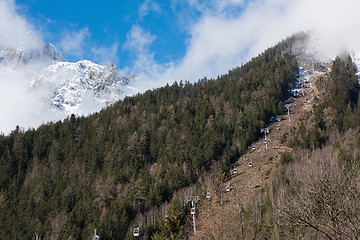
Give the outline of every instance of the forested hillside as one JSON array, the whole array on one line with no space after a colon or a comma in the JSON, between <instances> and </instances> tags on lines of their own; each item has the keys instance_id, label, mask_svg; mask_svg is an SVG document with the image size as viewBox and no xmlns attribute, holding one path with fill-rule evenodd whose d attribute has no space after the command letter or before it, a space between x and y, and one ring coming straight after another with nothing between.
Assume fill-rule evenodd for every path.
<instances>
[{"instance_id":1,"label":"forested hillside","mask_svg":"<svg viewBox=\"0 0 360 240\"><path fill-rule=\"evenodd\" d=\"M138 214L148 212L171 200L175 192L196 182L198 178L217 162L221 171L226 171L259 135L261 129L269 120L271 116L283 113L282 101L287 98L288 91L297 76L298 68L296 59L290 55L292 44L300 37L294 36L269 49L243 66L232 70L216 79L202 79L196 83L180 82L124 99L101 111L88 117L77 117L73 115L66 120L42 125L37 129L24 130L17 128L9 136L0 136L0 239L32 239L37 232L42 239L90 239L95 228L102 239L131 239L131 234L133 221ZM146 238L163 234L153 220L143 223Z\"/></svg>"},{"instance_id":2,"label":"forested hillside","mask_svg":"<svg viewBox=\"0 0 360 240\"><path fill-rule=\"evenodd\" d=\"M317 102L313 107L311 114L303 117L286 135L284 142L295 151L288 153L283 153L277 169L268 183L254 197L249 204L241 209L242 218L240 224L245 227L237 234L254 239L360 239L360 222L359 218L360 208L360 187L359 183L360 175L360 130L359 84L356 74L357 70L349 55L335 58L329 73L318 75L315 84L320 93L314 98Z\"/></svg>"}]
</instances>

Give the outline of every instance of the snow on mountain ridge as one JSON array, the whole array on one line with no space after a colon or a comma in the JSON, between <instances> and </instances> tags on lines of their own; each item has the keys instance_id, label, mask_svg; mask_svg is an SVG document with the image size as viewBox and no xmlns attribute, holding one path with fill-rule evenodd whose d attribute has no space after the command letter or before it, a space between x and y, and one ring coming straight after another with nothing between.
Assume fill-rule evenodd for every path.
<instances>
[{"instance_id":1,"label":"snow on mountain ridge","mask_svg":"<svg viewBox=\"0 0 360 240\"><path fill-rule=\"evenodd\" d=\"M0 45L0 64L7 65L11 67L18 67L26 65L30 63L37 62L41 62L50 64L53 62L64 62L66 61L63 57L61 53L56 47L49 43L40 48L28 49L22 47L14 48L8 48Z\"/></svg>"},{"instance_id":2,"label":"snow on mountain ridge","mask_svg":"<svg viewBox=\"0 0 360 240\"><path fill-rule=\"evenodd\" d=\"M66 61L63 57L60 51L53 45L49 43L47 44L46 44L43 50L43 51L45 54L45 55L49 56L52 60L60 62L64 62Z\"/></svg>"},{"instance_id":3,"label":"snow on mountain ridge","mask_svg":"<svg viewBox=\"0 0 360 240\"><path fill-rule=\"evenodd\" d=\"M17 125L24 127L36 127L44 122L61 120L72 114L81 115L85 115L99 111L108 105L125 97L126 92L132 94L137 91L128 85L131 81L136 79L133 75L126 76L114 63L110 62L105 66L100 65L87 60L75 62L67 62L59 51L55 46L48 44L36 49L28 49L21 47L15 48L11 48L3 46L0 38L0 63L1 99L4 103L0 109L8 117L2 120L1 124L0 132L9 132Z\"/></svg>"},{"instance_id":4,"label":"snow on mountain ridge","mask_svg":"<svg viewBox=\"0 0 360 240\"><path fill-rule=\"evenodd\" d=\"M106 66L99 65L87 60L83 60L75 63L67 62L57 62L48 66L45 70L31 79L33 83L31 87L33 92L41 91L42 93L45 89L46 94L43 97L45 101L51 102L52 107L60 110L64 110L69 113L84 114L82 104L84 100L83 97L85 95L89 97L93 96L93 107L95 111L99 110L103 107L122 98L123 96L124 89L132 77L126 77L114 63L110 63Z\"/></svg>"}]
</instances>

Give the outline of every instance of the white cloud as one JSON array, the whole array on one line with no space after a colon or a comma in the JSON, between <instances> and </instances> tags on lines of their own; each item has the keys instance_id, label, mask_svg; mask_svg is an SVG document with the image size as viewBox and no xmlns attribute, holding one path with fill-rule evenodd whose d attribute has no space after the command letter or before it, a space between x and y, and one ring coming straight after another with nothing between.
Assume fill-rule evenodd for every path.
<instances>
[{"instance_id":1,"label":"white cloud","mask_svg":"<svg viewBox=\"0 0 360 240\"><path fill-rule=\"evenodd\" d=\"M81 57L83 56L85 51L86 51L87 41L89 41L91 37L90 30L86 27L84 28L83 28L78 31L75 30L71 31L67 31L63 33L61 39L59 43L59 46L64 54L65 54L77 57Z\"/></svg>"},{"instance_id":2,"label":"white cloud","mask_svg":"<svg viewBox=\"0 0 360 240\"><path fill-rule=\"evenodd\" d=\"M156 40L156 36L153 35L149 32L143 29L138 25L133 25L130 31L127 35L127 41L123 44L123 49L128 50L135 54L135 59L130 69L136 74L138 81L130 83L137 89L141 92L146 90L164 85L168 82L164 77L165 73L172 71L173 67L173 63L161 64L157 63L154 59L154 53L150 51L150 47L152 43ZM154 79L158 79L155 82Z\"/></svg>"},{"instance_id":3,"label":"white cloud","mask_svg":"<svg viewBox=\"0 0 360 240\"><path fill-rule=\"evenodd\" d=\"M145 16L149 14L150 11L161 12L160 6L152 0L145 0L141 6L140 7L138 11L139 18L141 19Z\"/></svg>"},{"instance_id":4,"label":"white cloud","mask_svg":"<svg viewBox=\"0 0 360 240\"><path fill-rule=\"evenodd\" d=\"M197 0L172 0L175 2L183 4L186 3L190 5L190 6L203 14L217 14L215 15L227 13L228 14L237 9L237 8L241 8L245 6L246 2L246 0Z\"/></svg>"},{"instance_id":5,"label":"white cloud","mask_svg":"<svg viewBox=\"0 0 360 240\"><path fill-rule=\"evenodd\" d=\"M133 64L132 70L136 72L141 72L154 71L154 64L156 64L153 57L155 56L151 53L149 48L151 44L157 37L142 29L139 25L133 25L130 31L127 35L127 41L124 43L123 48L132 52L135 53L135 60Z\"/></svg>"},{"instance_id":6,"label":"white cloud","mask_svg":"<svg viewBox=\"0 0 360 240\"><path fill-rule=\"evenodd\" d=\"M141 54L144 52L148 51L150 44L157 38L149 32L144 30L138 25L133 25L130 31L127 35L127 40L123 46L125 49L134 50L137 54Z\"/></svg>"},{"instance_id":7,"label":"white cloud","mask_svg":"<svg viewBox=\"0 0 360 240\"><path fill-rule=\"evenodd\" d=\"M19 47L30 48L28 49L38 48L42 45L42 41L39 33L35 31L33 26L30 24L22 17L17 14L14 0L1 0L0 3L0 45L3 45L16 48Z\"/></svg>"},{"instance_id":8,"label":"white cloud","mask_svg":"<svg viewBox=\"0 0 360 240\"><path fill-rule=\"evenodd\" d=\"M119 43L115 42L108 46L104 45L97 45L91 41L91 34L89 29L90 28L86 27L79 30L74 30L70 31L68 30L64 31L60 40L57 45L60 47L61 51L64 55L73 57L79 60L90 59L95 62L99 64L106 65L109 61L118 62L118 56L117 58L118 50L118 44Z\"/></svg>"},{"instance_id":9,"label":"white cloud","mask_svg":"<svg viewBox=\"0 0 360 240\"><path fill-rule=\"evenodd\" d=\"M17 71L9 67L4 68L0 65L0 112L1 116L0 121L0 132L8 133L18 125L27 127L33 123L40 124L42 120L36 115L39 108L39 102L37 102L37 97L31 96L29 94L28 89L30 85L29 80L29 74L33 73L40 66L37 66L31 69L24 68L24 71ZM0 0L0 47L32 49L38 49L43 47L43 42L40 34L34 30L33 26L27 22L25 18L21 16L17 13L17 9L13 0Z\"/></svg>"},{"instance_id":10,"label":"white cloud","mask_svg":"<svg viewBox=\"0 0 360 240\"><path fill-rule=\"evenodd\" d=\"M145 83L151 88L165 82L169 83L180 80L196 81L204 76L215 77L222 74L235 67L240 65L288 36L301 31L311 31L317 43L311 43L316 46L323 56L332 58L344 49L360 54L360 31L356 30L360 27L360 19L357 14L360 7L360 2L356 0L256 0L252 1L240 0L226 0L222 1L212 0L208 1L198 0L173 0L174 10L180 5L190 6L198 12L194 19L186 21L191 26L183 26L190 36L188 42L185 56L177 63L160 65L153 61L154 52L148 51L150 44L157 39L148 33L138 35L146 38L134 38L134 43L130 43L129 37L127 45L144 42L143 46L147 46L146 51L140 47L131 49L139 52L135 66L143 66L140 72ZM185 19L187 12L182 10L179 19ZM130 36L135 35L136 31L132 29Z\"/></svg>"},{"instance_id":11,"label":"white cloud","mask_svg":"<svg viewBox=\"0 0 360 240\"><path fill-rule=\"evenodd\" d=\"M118 45L119 44L115 43L108 47L93 47L91 50L94 56L94 61L98 62L99 64L106 65L110 60L114 62L117 62L118 60L117 53L118 49Z\"/></svg>"},{"instance_id":12,"label":"white cloud","mask_svg":"<svg viewBox=\"0 0 360 240\"><path fill-rule=\"evenodd\" d=\"M312 31L316 40L313 44L317 45L318 51L324 56L333 57L341 50L354 51L358 56L360 52L360 38L358 10L360 6L360 2L356 0L211 0L172 0L176 11L180 5L179 25L188 35L186 42L187 46L185 56L176 62L160 63L155 60L156 52L152 51L151 45L160 38L141 27L142 20L150 11L163 12L154 0L145 0L138 11L139 23L134 25L127 35L127 42L120 47L133 53L134 60L129 68L140 79L132 85L141 91L181 80L196 81L203 77L215 77L227 72L231 68L238 66L275 44L282 39L299 31ZM13 129L17 124L25 126L38 124L41 120L39 116L38 101L26 91L28 87L27 77L17 72L0 73L0 101L8 103L0 106L0 111L3 116L0 121L1 129ZM34 48L42 45L42 38L27 21L16 12L16 6L14 0L0 0L0 43L9 46ZM98 61L104 64L108 59L117 61L117 51L119 46L116 42L107 46L95 46L91 41L90 29L84 28L79 30L65 32L60 42L60 48L66 53L80 58L89 53ZM49 112L47 119L55 118Z\"/></svg>"},{"instance_id":13,"label":"white cloud","mask_svg":"<svg viewBox=\"0 0 360 240\"><path fill-rule=\"evenodd\" d=\"M40 96L32 95L29 91L29 73L34 69L23 69L19 71L6 67L0 67L0 109L1 116L0 121L0 132L6 134L15 129L16 125L25 128L38 126L46 121L61 119L44 107L40 100Z\"/></svg>"},{"instance_id":14,"label":"white cloud","mask_svg":"<svg viewBox=\"0 0 360 240\"><path fill-rule=\"evenodd\" d=\"M7 134L14 129L16 125L26 128L30 127L36 127L47 121L53 121L65 118L67 113L59 113L50 110L50 103L44 103L41 99L47 96L48 93L37 92L35 96L29 89L31 85L31 77L43 70L43 65L32 62L26 65L15 66L16 64L5 66L0 64L0 112L1 116L0 121L0 131ZM18 7L13 0L0 0L0 47L13 48L36 49L41 50L44 46L42 37L28 21L18 13ZM118 44L114 43L109 46L94 46L95 44L91 42L91 36L89 28L83 28L79 30L65 31L60 36L59 45L63 53L82 59L84 56L91 57L95 60L104 64L111 60L117 62L117 56ZM89 110L91 103L86 106L81 106ZM0 49L0 58L3 53Z\"/></svg>"}]
</instances>

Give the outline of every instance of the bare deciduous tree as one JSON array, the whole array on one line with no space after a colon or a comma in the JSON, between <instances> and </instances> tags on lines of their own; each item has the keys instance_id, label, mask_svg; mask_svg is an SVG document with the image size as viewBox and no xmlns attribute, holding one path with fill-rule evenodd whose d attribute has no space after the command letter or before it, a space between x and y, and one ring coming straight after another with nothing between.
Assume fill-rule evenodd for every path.
<instances>
[{"instance_id":1,"label":"bare deciduous tree","mask_svg":"<svg viewBox=\"0 0 360 240\"><path fill-rule=\"evenodd\" d=\"M319 239L359 239L360 235L360 221L359 217L360 209L360 201L359 174L358 167L354 162L349 165L340 164L336 153L329 146L324 149L313 152L311 160L306 162L301 162L292 167L293 180L291 186L283 187L280 191L280 197L275 204L278 211L279 219L278 223L286 237L308 239L318 238Z\"/></svg>"}]
</instances>

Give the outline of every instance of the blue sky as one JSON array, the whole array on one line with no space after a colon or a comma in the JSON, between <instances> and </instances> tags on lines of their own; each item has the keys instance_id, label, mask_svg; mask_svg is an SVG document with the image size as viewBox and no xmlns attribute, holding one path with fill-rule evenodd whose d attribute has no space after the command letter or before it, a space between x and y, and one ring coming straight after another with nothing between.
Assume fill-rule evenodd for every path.
<instances>
[{"instance_id":1,"label":"blue sky","mask_svg":"<svg viewBox=\"0 0 360 240\"><path fill-rule=\"evenodd\" d=\"M143 0L121 1L105 0L100 2L92 1L82 1L64 0L56 2L44 0L16 0L19 13L25 16L29 22L33 23L37 29L41 29L45 41L51 42L61 49L67 60L72 61L87 59L102 63L107 60L95 53L92 49L101 47L113 52L117 50L115 55L108 54L109 60L116 62L121 67L126 67L136 56L128 49L123 47L127 40L128 35L134 26L141 28L144 33L149 33L154 39L149 50L155 52L154 59L160 62L167 62L179 59L185 54L185 43L187 35L186 31L182 26L182 21L176 13L182 11L179 5L171 1L145 1ZM65 38L69 40L68 44L74 45L67 48L62 40ZM195 10L188 16L193 18Z\"/></svg>"},{"instance_id":2,"label":"blue sky","mask_svg":"<svg viewBox=\"0 0 360 240\"><path fill-rule=\"evenodd\" d=\"M152 41L148 47L149 51L154 53L154 61L161 63L176 62L185 55L187 37L188 39L187 27L200 16L200 12L185 2L141 0L123 1L105 0L100 2L92 1L83 1L63 0L54 5L54 1L41 0L16 0L17 11L38 29L46 42L51 42L61 50L65 58L69 61L75 61L87 59L103 64L108 60L113 61L121 68L127 68L137 57L131 48L126 47L128 38L134 28L141 29L143 35L148 36ZM102 52L94 50L102 48Z\"/></svg>"},{"instance_id":3,"label":"blue sky","mask_svg":"<svg viewBox=\"0 0 360 240\"><path fill-rule=\"evenodd\" d=\"M244 63L285 38L300 31L310 31L318 49L316 58L331 59L341 51L347 50L359 61L360 47L360 20L358 12L360 8L360 1L356 0L175 0L162 1L158 0L104 0L100 1L68 0L57 1L41 0L0 0L0 47L38 49L48 42L54 44L63 54L68 61L89 60L103 65L110 61L114 61L125 74L135 73L136 79L131 81L128 95L144 91L182 80L194 82L204 77L215 78ZM39 120L33 113L38 111L39 102L37 98L28 93L29 80L26 74L0 67L0 102L8 104L0 104L0 112L4 117L0 119L0 132L5 125L13 128L14 123L20 124L19 119L23 120L23 126L35 126L40 121L55 120L51 117ZM309 47L316 45L314 41L310 41ZM26 69L32 74L34 70L30 67Z\"/></svg>"},{"instance_id":4,"label":"blue sky","mask_svg":"<svg viewBox=\"0 0 360 240\"><path fill-rule=\"evenodd\" d=\"M204 77L215 78L233 68L239 66L288 36L300 31L311 31L318 41L324 56L332 57L340 50L346 49L359 53L360 43L357 29L360 24L357 11L360 7L360 2L356 0L185 0L133 0L129 1L117 0L89 1L79 0L75 1L65 0L55 2L46 0L0 0L0 40L4 43L31 46L36 45L34 39L53 43L63 54L68 61L75 61L85 59L101 64L113 61L127 74L134 73L138 78L136 87L142 91L180 80L196 81Z\"/></svg>"}]
</instances>

